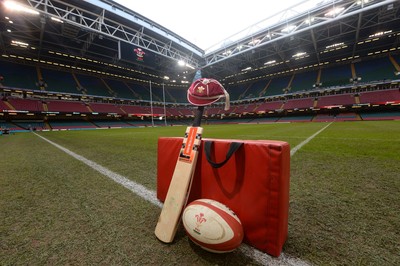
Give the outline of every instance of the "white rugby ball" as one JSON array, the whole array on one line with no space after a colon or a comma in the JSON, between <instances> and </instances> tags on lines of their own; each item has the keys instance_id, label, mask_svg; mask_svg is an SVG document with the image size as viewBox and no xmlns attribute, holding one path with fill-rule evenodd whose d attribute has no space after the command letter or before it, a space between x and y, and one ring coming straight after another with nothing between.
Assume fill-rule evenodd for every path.
<instances>
[{"instance_id":1,"label":"white rugby ball","mask_svg":"<svg viewBox=\"0 0 400 266\"><path fill-rule=\"evenodd\" d=\"M209 199L198 199L187 205L182 215L182 219L184 227L190 239L196 244L208 251L216 253L223 253L230 252L237 248L241 244L244 235L242 225L239 219L235 213L225 205L217 201Z\"/></svg>"}]
</instances>

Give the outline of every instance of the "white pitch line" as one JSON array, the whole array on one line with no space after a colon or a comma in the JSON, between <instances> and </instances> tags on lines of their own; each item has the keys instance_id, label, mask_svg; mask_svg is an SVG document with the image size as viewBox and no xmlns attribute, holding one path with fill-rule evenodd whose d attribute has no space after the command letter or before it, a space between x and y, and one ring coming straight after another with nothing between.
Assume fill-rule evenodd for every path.
<instances>
[{"instance_id":1,"label":"white pitch line","mask_svg":"<svg viewBox=\"0 0 400 266\"><path fill-rule=\"evenodd\" d=\"M93 169L115 181L115 182L120 184L145 200L161 208L163 204L156 198L156 192L148 189L142 185L137 183L102 166L82 156L77 154L66 148L34 132L33 133L37 136L66 153L72 157L82 162ZM274 266L281 266L285 265L290 266L309 266L309 263L297 258L290 257L282 252L278 258L270 256L268 254L248 245L243 243L239 249L244 255L263 265ZM294 148L300 149L305 143L304 141ZM312 137L317 135L317 134L327 127L327 126L312 136Z\"/></svg>"},{"instance_id":2,"label":"white pitch line","mask_svg":"<svg viewBox=\"0 0 400 266\"><path fill-rule=\"evenodd\" d=\"M66 148L65 148L58 144L43 137L36 133L34 134L71 156L87 165L93 169L115 181L115 182L120 184L142 198L161 208L163 204L159 202L154 191L148 189L142 185L135 182L104 167L84 157L73 152Z\"/></svg>"},{"instance_id":3,"label":"white pitch line","mask_svg":"<svg viewBox=\"0 0 400 266\"><path fill-rule=\"evenodd\" d=\"M331 122L323 128L318 131L302 142L292 149L291 148L290 155L291 156L292 156L300 149L306 144L319 134L323 131L334 122Z\"/></svg>"}]
</instances>

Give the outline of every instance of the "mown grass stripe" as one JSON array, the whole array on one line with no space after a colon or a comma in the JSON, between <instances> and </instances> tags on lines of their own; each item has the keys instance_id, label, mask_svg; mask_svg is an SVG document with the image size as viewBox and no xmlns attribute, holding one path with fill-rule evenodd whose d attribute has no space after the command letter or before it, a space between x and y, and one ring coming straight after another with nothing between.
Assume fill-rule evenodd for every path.
<instances>
[{"instance_id":1,"label":"mown grass stripe","mask_svg":"<svg viewBox=\"0 0 400 266\"><path fill-rule=\"evenodd\" d=\"M38 134L33 132L35 135L66 153L76 159L82 162L93 169L115 181L147 201L161 208L162 204L158 200L156 196L156 192L148 189L141 185L98 164L82 156L77 154L62 146ZM298 258L294 258L283 253L277 258L273 257L250 246L243 243L239 248L242 253L263 265L270 265L272 266L277 265L304 266L310 265L309 263ZM330 125L329 123L328 125L295 147L295 152Z\"/></svg>"}]
</instances>

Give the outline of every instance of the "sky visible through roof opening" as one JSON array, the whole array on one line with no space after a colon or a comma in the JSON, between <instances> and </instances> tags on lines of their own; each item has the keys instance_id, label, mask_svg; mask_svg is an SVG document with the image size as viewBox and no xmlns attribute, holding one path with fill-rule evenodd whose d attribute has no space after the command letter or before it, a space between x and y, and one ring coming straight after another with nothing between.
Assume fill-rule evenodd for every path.
<instances>
[{"instance_id":1,"label":"sky visible through roof opening","mask_svg":"<svg viewBox=\"0 0 400 266\"><path fill-rule=\"evenodd\" d=\"M170 30L206 51L221 47L224 41L234 41L266 26L274 24L274 20L281 20L293 15L304 12L319 3L323 2L323 0L311 0L307 1L301 0L253 0L240 2L221 0L204 0L200 1L170 0L166 1L160 0L148 0L143 2L128 0L115 0L115 1ZM277 14L301 2L307 2L298 6L290 12L283 14ZM255 24L259 24L255 27L249 27Z\"/></svg>"}]
</instances>

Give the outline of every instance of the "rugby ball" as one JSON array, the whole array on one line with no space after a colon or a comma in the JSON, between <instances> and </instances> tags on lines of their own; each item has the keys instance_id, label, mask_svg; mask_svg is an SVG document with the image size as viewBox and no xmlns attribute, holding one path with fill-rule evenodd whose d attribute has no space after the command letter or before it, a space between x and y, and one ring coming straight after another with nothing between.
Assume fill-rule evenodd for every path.
<instances>
[{"instance_id":1,"label":"rugby ball","mask_svg":"<svg viewBox=\"0 0 400 266\"><path fill-rule=\"evenodd\" d=\"M239 219L235 213L225 205L217 201L209 199L198 199L187 205L182 215L182 221L186 232L189 238L196 244L208 251L216 253L224 253L233 251L241 244L244 235L242 225Z\"/></svg>"}]
</instances>

